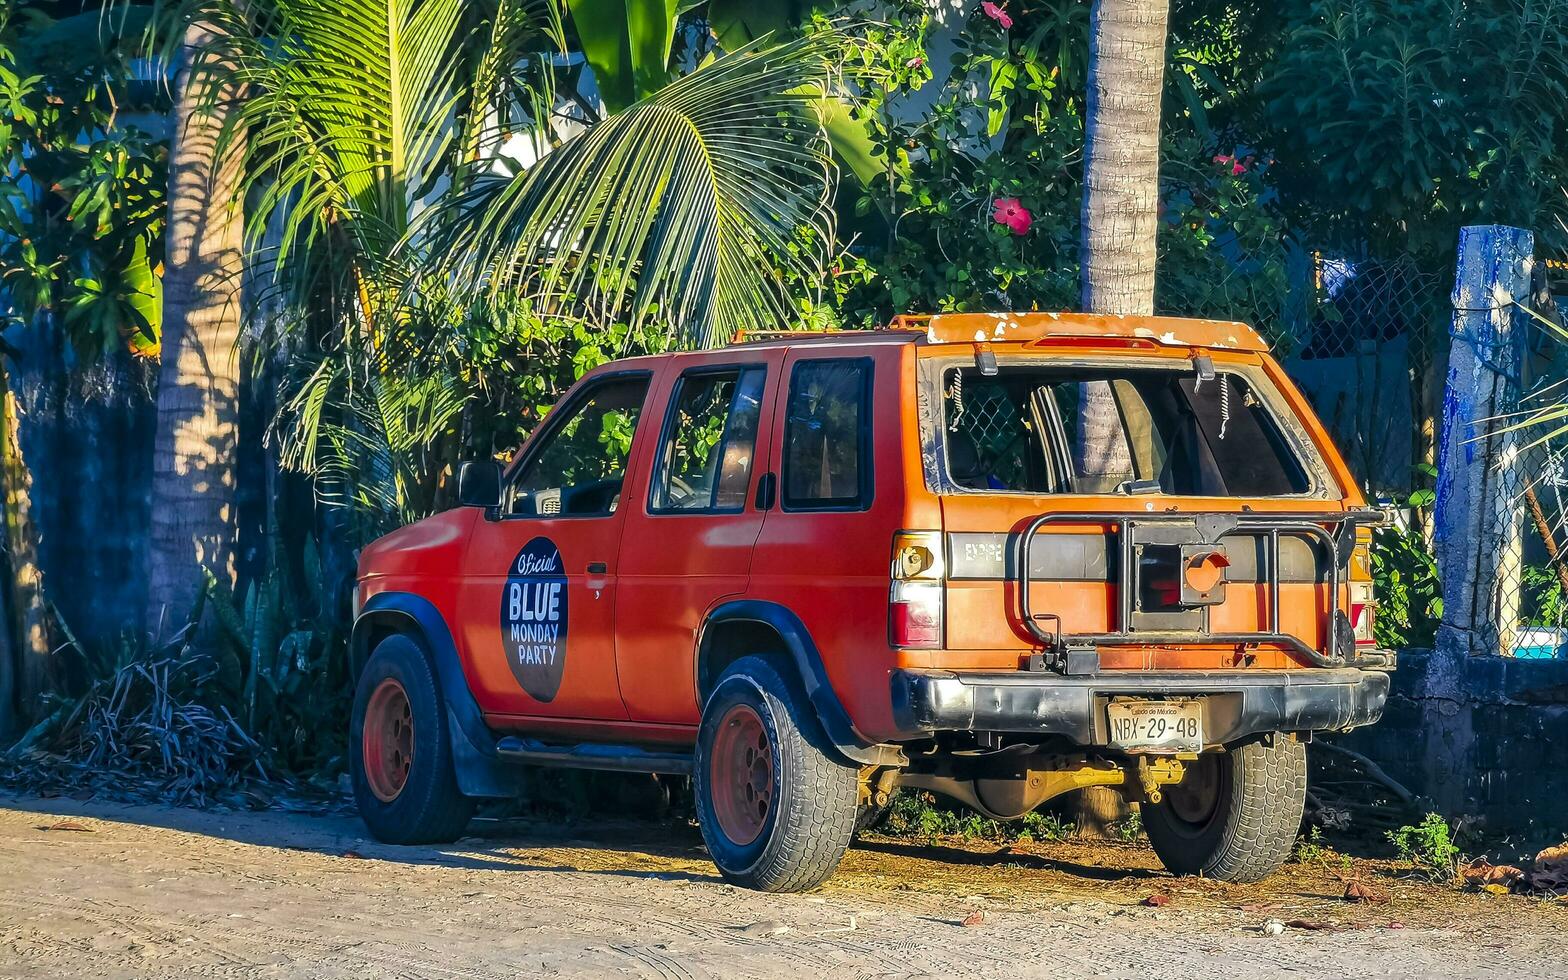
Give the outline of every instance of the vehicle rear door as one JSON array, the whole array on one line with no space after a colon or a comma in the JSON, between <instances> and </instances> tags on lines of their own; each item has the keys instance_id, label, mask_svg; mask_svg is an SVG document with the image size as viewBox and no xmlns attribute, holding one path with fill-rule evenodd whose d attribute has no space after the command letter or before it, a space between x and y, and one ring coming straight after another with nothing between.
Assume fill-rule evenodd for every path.
<instances>
[{"instance_id":1,"label":"vehicle rear door","mask_svg":"<svg viewBox=\"0 0 1568 980\"><path fill-rule=\"evenodd\" d=\"M904 461L918 457L906 440L914 436L901 422L913 413L913 395L903 387L913 345L844 345L790 348L776 398L769 468L777 477L777 497L765 518L747 596L777 605L799 620L808 641L815 645L828 686L865 732L892 729L887 673L893 662L888 633L889 573L893 534L905 521Z\"/></svg>"},{"instance_id":2,"label":"vehicle rear door","mask_svg":"<svg viewBox=\"0 0 1568 980\"><path fill-rule=\"evenodd\" d=\"M623 492L647 451L644 418L655 376L651 370L618 371L585 380L551 415L507 477L500 507L476 524L465 556L459 599L458 632L482 708L489 714L522 718L538 716L610 720L626 718L615 667L613 626L617 587L616 564L629 503Z\"/></svg>"},{"instance_id":3,"label":"vehicle rear door","mask_svg":"<svg viewBox=\"0 0 1568 980\"><path fill-rule=\"evenodd\" d=\"M758 349L682 357L674 362L657 403L665 406L648 465L643 467L627 501L628 521L621 549L616 627L616 657L622 692L631 720L690 725L698 722L695 668L697 637L708 612L726 599L746 592L753 551L762 523L756 492L769 451L769 426L783 351Z\"/></svg>"},{"instance_id":4,"label":"vehicle rear door","mask_svg":"<svg viewBox=\"0 0 1568 980\"><path fill-rule=\"evenodd\" d=\"M1193 514L1279 515L1337 509L1336 491L1308 478L1322 466L1285 437L1268 380L1248 359L1220 357L1220 371L1204 382L1186 357L1124 362L1013 361L988 375L960 360L943 366L941 428L946 476L958 487L941 498L948 547L946 637L950 665L981 668L1018 666L1038 644L1021 617L1022 536L1038 517L1045 520L1029 544L1030 610L1047 617L1036 624L1043 631L1095 635L1133 630L1191 636L1174 644L1102 644L1101 663L1108 667L1219 666L1221 653L1238 663L1287 667L1296 662L1277 649L1260 652L1223 642L1186 660L1181 647L1196 649L1205 634L1254 633L1269 628L1267 535L1239 531L1220 539L1227 584L1214 604L1181 603L1162 594L1177 578L1170 573L1181 542L1198 541ZM1320 646L1328 599L1321 558L1310 539L1288 533L1280 537L1279 606L1282 630ZM1125 519L1143 527L1127 547L1141 549L1124 577L1121 531ZM1119 593L1123 579L1141 584L1126 597Z\"/></svg>"}]
</instances>

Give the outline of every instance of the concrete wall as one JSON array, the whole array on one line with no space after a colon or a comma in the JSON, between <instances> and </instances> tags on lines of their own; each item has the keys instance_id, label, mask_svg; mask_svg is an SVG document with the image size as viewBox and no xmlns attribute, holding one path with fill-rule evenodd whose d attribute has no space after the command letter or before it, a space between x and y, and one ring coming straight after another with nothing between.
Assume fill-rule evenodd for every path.
<instances>
[{"instance_id":1,"label":"concrete wall","mask_svg":"<svg viewBox=\"0 0 1568 980\"><path fill-rule=\"evenodd\" d=\"M1385 716L1380 723L1336 740L1373 758L1392 776L1449 818L1467 817L1467 825L1491 834L1516 834L1528 839L1559 840L1568 834L1568 660L1529 660L1418 650L1402 652Z\"/></svg>"},{"instance_id":2,"label":"concrete wall","mask_svg":"<svg viewBox=\"0 0 1568 980\"><path fill-rule=\"evenodd\" d=\"M21 413L20 436L23 454L33 478L33 511L39 533L39 559L47 596L76 636L89 645L112 643L124 632L138 629L145 601L143 576L148 522L154 412L151 390L155 363L115 355L90 365L73 365L60 337L43 327L9 332L8 339L22 352L11 374ZM79 669L73 657L61 669Z\"/></svg>"}]
</instances>

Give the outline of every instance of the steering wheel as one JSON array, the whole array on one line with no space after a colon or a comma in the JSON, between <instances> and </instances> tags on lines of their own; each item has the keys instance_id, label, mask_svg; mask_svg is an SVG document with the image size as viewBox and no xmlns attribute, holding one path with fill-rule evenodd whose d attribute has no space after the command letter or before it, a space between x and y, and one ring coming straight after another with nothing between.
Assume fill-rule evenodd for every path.
<instances>
[{"instance_id":1,"label":"steering wheel","mask_svg":"<svg viewBox=\"0 0 1568 980\"><path fill-rule=\"evenodd\" d=\"M681 508L685 502L696 499L697 495L695 491L685 480L672 474L669 478L669 488L668 495L670 507Z\"/></svg>"}]
</instances>

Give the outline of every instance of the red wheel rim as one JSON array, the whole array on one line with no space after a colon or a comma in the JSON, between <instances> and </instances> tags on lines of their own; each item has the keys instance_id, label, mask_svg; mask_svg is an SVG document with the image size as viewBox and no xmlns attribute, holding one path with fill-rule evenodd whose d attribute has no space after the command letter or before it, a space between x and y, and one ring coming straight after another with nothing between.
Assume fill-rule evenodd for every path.
<instances>
[{"instance_id":1,"label":"red wheel rim","mask_svg":"<svg viewBox=\"0 0 1568 980\"><path fill-rule=\"evenodd\" d=\"M382 681L371 695L366 709L362 741L364 769L368 785L375 797L384 802L392 802L399 796L407 782L413 759L413 722L410 702L402 685L395 679L389 678Z\"/></svg>"},{"instance_id":2,"label":"red wheel rim","mask_svg":"<svg viewBox=\"0 0 1568 980\"><path fill-rule=\"evenodd\" d=\"M750 706L742 704L731 707L721 719L715 733L709 772L712 803L720 828L729 840L739 846L749 845L759 837L766 823L773 802L773 756L767 732L758 713Z\"/></svg>"}]
</instances>

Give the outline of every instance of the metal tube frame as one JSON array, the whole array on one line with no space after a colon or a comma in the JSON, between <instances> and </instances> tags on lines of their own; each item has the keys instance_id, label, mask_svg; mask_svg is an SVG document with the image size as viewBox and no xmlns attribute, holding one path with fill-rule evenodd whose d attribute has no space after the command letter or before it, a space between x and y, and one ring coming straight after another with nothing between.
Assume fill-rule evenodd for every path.
<instances>
[{"instance_id":1,"label":"metal tube frame","mask_svg":"<svg viewBox=\"0 0 1568 980\"><path fill-rule=\"evenodd\" d=\"M1349 662L1339 651L1336 625L1340 608L1340 570L1349 560L1356 526L1383 524L1386 515L1368 510L1279 516L1247 513L1200 512L1170 515L1115 512L1042 514L1031 521L1021 536L1018 576L1021 620L1036 640L1050 650L1069 642L1089 644L1127 645L1204 642L1247 644L1274 643L1288 647L1318 667L1341 667ZM1223 534L1243 533L1267 538L1269 608L1268 631L1214 634L1206 629L1195 631L1135 631L1130 629L1138 575L1129 523L1180 523L1202 517L1217 517L1235 521ZM1031 544L1042 527L1054 524L1097 524L1114 528L1119 545L1117 620L1115 631L1098 634L1049 634L1038 625L1040 620L1055 618L1054 613L1035 614L1031 601ZM1295 635L1280 632L1280 538L1286 535L1312 538L1323 544L1332 560L1326 577L1329 588L1325 654ZM1335 526L1338 535L1330 533L1324 525Z\"/></svg>"}]
</instances>

